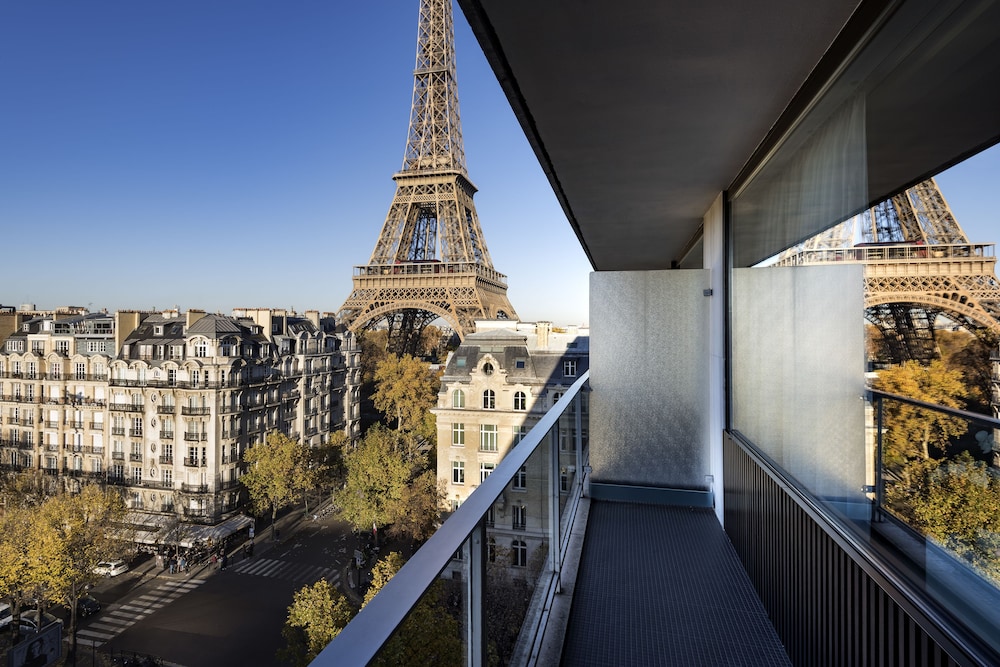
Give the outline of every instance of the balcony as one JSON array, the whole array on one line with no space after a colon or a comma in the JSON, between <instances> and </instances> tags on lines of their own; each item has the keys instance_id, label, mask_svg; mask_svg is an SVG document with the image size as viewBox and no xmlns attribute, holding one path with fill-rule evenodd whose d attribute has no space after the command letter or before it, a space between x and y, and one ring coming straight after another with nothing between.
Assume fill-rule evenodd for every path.
<instances>
[{"instance_id":1,"label":"balcony","mask_svg":"<svg viewBox=\"0 0 1000 667\"><path fill-rule=\"evenodd\" d=\"M121 451L116 451L112 452L112 459L118 461L124 461L125 459L125 453Z\"/></svg>"},{"instance_id":2,"label":"balcony","mask_svg":"<svg viewBox=\"0 0 1000 667\"><path fill-rule=\"evenodd\" d=\"M195 484L181 483L181 491L185 493L194 493L201 494L209 492L209 488L207 484Z\"/></svg>"},{"instance_id":3,"label":"balcony","mask_svg":"<svg viewBox=\"0 0 1000 667\"><path fill-rule=\"evenodd\" d=\"M142 453L138 452L131 452L128 459L132 462L141 463L143 459Z\"/></svg>"},{"instance_id":4,"label":"balcony","mask_svg":"<svg viewBox=\"0 0 1000 667\"><path fill-rule=\"evenodd\" d=\"M185 432L183 438L185 441L198 442L202 442L207 440L207 433Z\"/></svg>"},{"instance_id":5,"label":"balcony","mask_svg":"<svg viewBox=\"0 0 1000 667\"><path fill-rule=\"evenodd\" d=\"M174 404L162 404L157 406L157 413L170 415L175 414L175 409L176 409Z\"/></svg>"},{"instance_id":6,"label":"balcony","mask_svg":"<svg viewBox=\"0 0 1000 667\"><path fill-rule=\"evenodd\" d=\"M121 426L111 426L111 434L118 436L124 436L126 432L125 427Z\"/></svg>"},{"instance_id":7,"label":"balcony","mask_svg":"<svg viewBox=\"0 0 1000 667\"><path fill-rule=\"evenodd\" d=\"M112 403L108 406L110 410L115 411L133 412L140 413L144 412L144 406L141 404L119 403Z\"/></svg>"},{"instance_id":8,"label":"balcony","mask_svg":"<svg viewBox=\"0 0 1000 667\"><path fill-rule=\"evenodd\" d=\"M207 416L211 415L212 409L208 406L183 406L181 410L183 415L190 416Z\"/></svg>"},{"instance_id":9,"label":"balcony","mask_svg":"<svg viewBox=\"0 0 1000 667\"><path fill-rule=\"evenodd\" d=\"M174 431L170 430L160 430L159 435L160 439L167 440L174 440Z\"/></svg>"},{"instance_id":10,"label":"balcony","mask_svg":"<svg viewBox=\"0 0 1000 667\"><path fill-rule=\"evenodd\" d=\"M91 430L96 430L98 431L103 430L104 424L103 422L90 422L89 426Z\"/></svg>"},{"instance_id":11,"label":"balcony","mask_svg":"<svg viewBox=\"0 0 1000 667\"><path fill-rule=\"evenodd\" d=\"M173 454L169 455L162 455L158 457L159 464L164 465L172 465L174 461Z\"/></svg>"},{"instance_id":12,"label":"balcony","mask_svg":"<svg viewBox=\"0 0 1000 667\"><path fill-rule=\"evenodd\" d=\"M57 421L53 421L47 420L43 422L44 429L45 428L55 429L59 427L59 422Z\"/></svg>"},{"instance_id":13,"label":"balcony","mask_svg":"<svg viewBox=\"0 0 1000 667\"><path fill-rule=\"evenodd\" d=\"M717 518L710 493L596 483L572 471L588 472L589 455L578 417L567 410L589 373L537 424L399 572L311 664L365 664L374 658L434 582L446 580L451 595L462 595L465 608L465 664L486 664L486 646L506 664L641 664L640 655L671 656L668 664L731 664L736 654L743 665L874 664L884 650L897 656L890 664L993 664L991 649L965 637L937 634L945 618L930 606L921 611L901 601L913 593L885 580L870 563L882 561L878 553L860 554L856 540L834 526L842 520L814 500L752 445L728 434L724 437L726 531ZM512 484L540 489L544 515L560 518L542 522L541 538L550 546L542 564L529 567L520 541L508 555L496 551L507 533L500 527L513 516ZM1000 609L981 601L998 598L998 591L962 567L939 568L934 585L980 602L957 609L987 616L968 619L974 627L996 627ZM527 603L517 617L518 636L506 645L488 619L490 595L510 596L510 575L498 576L494 565L507 558L501 569L528 576ZM873 516L883 515L880 540L917 537L892 516L906 511L882 506L886 473L873 489ZM922 540L893 553L917 554L942 566L952 557ZM1000 429L1000 420L921 404L986 429ZM883 412L883 401L917 402L872 391L874 419ZM566 419L578 420L568 433L574 444L569 455L556 444L566 432ZM547 471L557 469L570 476L567 484ZM535 514L529 514L526 537L534 531ZM902 659L913 650L926 660ZM879 420L873 433L883 433L886 423ZM662 632L662 628L684 628L683 632ZM886 467L876 453L876 470ZM938 627L932 640L925 627ZM527 480L516 477L526 467Z\"/></svg>"},{"instance_id":14,"label":"balcony","mask_svg":"<svg viewBox=\"0 0 1000 667\"><path fill-rule=\"evenodd\" d=\"M187 467L192 467L199 468L207 466L207 457L185 457L183 460L183 465Z\"/></svg>"},{"instance_id":15,"label":"balcony","mask_svg":"<svg viewBox=\"0 0 1000 667\"><path fill-rule=\"evenodd\" d=\"M130 437L137 438L143 438L143 428L130 428L129 433Z\"/></svg>"}]
</instances>

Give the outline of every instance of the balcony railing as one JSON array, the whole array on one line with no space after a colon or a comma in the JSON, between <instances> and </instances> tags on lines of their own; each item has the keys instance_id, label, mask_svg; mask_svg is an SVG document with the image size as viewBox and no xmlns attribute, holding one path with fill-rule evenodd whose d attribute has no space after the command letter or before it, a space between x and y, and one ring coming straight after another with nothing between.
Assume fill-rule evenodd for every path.
<instances>
[{"instance_id":1,"label":"balcony railing","mask_svg":"<svg viewBox=\"0 0 1000 667\"><path fill-rule=\"evenodd\" d=\"M195 484L181 483L181 491L187 493L207 493L209 489L207 484Z\"/></svg>"},{"instance_id":2,"label":"balcony railing","mask_svg":"<svg viewBox=\"0 0 1000 667\"><path fill-rule=\"evenodd\" d=\"M126 431L125 427L112 426L111 431L112 435L124 436Z\"/></svg>"},{"instance_id":3,"label":"balcony railing","mask_svg":"<svg viewBox=\"0 0 1000 667\"><path fill-rule=\"evenodd\" d=\"M157 414L175 414L175 404L164 405L166 404L162 404L157 406Z\"/></svg>"},{"instance_id":4,"label":"balcony railing","mask_svg":"<svg viewBox=\"0 0 1000 667\"><path fill-rule=\"evenodd\" d=\"M569 544L569 531L580 499L587 456L583 435L581 392L590 376L586 372L505 458L426 543L315 659L312 665L363 665L371 662L432 584L444 574L459 572L463 585L464 630L465 664L476 665L487 664L487 637L499 637L508 632L507 618L501 627L490 627L487 622L486 591L490 584L500 586L499 581L490 582L491 570L486 567L487 560L499 560L500 535L494 537L487 528L487 517L492 512L511 513L510 485L526 469L528 486L543 499L546 519L540 532L547 546L535 548L535 555L545 558L538 568L528 554L526 541L516 538L510 545L509 567L529 579L530 600L523 600L517 611L519 635L507 654L515 656L509 664L525 664L541 639L538 630L547 614L528 612L548 610L559 585L562 564ZM571 433L574 447L561 452L559 445L560 428ZM560 474L569 474L568 493L560 493ZM502 566L497 576L502 579L510 576ZM566 411L576 404L572 416ZM461 560L452 560L457 553L462 555Z\"/></svg>"},{"instance_id":5,"label":"balcony railing","mask_svg":"<svg viewBox=\"0 0 1000 667\"><path fill-rule=\"evenodd\" d=\"M1000 496L1000 476L996 473L1000 460L1000 420L978 414L877 391L870 391L871 419L869 426L874 436L874 480L871 531L903 553L926 563L909 575L917 580L934 575L935 586L948 593L935 595L933 604L940 605L971 628L1000 627L1000 533L995 532L994 510L987 510ZM982 631L992 650L1000 654L1000 634ZM922 451L921 441L929 436L938 442Z\"/></svg>"},{"instance_id":6,"label":"balcony railing","mask_svg":"<svg viewBox=\"0 0 1000 667\"><path fill-rule=\"evenodd\" d=\"M124 460L125 456L124 452L119 451L116 451L112 452L112 459L115 460Z\"/></svg>"},{"instance_id":7,"label":"balcony railing","mask_svg":"<svg viewBox=\"0 0 1000 667\"><path fill-rule=\"evenodd\" d=\"M183 437L185 441L195 441L193 442L206 441L207 439L207 433L185 432Z\"/></svg>"},{"instance_id":8,"label":"balcony railing","mask_svg":"<svg viewBox=\"0 0 1000 667\"><path fill-rule=\"evenodd\" d=\"M128 430L131 437L140 438L143 436L143 429L139 428L132 428Z\"/></svg>"},{"instance_id":9,"label":"balcony railing","mask_svg":"<svg viewBox=\"0 0 1000 667\"><path fill-rule=\"evenodd\" d=\"M138 412L143 412L145 407L141 404L121 403L111 403L108 409L115 411Z\"/></svg>"},{"instance_id":10,"label":"balcony railing","mask_svg":"<svg viewBox=\"0 0 1000 667\"><path fill-rule=\"evenodd\" d=\"M162 430L158 433L160 434L160 438L166 440L170 440L174 439L174 431L170 430Z\"/></svg>"},{"instance_id":11,"label":"balcony railing","mask_svg":"<svg viewBox=\"0 0 1000 667\"><path fill-rule=\"evenodd\" d=\"M183 415L190 416L206 416L211 414L211 407L207 406L183 406L181 410Z\"/></svg>"},{"instance_id":12,"label":"balcony railing","mask_svg":"<svg viewBox=\"0 0 1000 667\"><path fill-rule=\"evenodd\" d=\"M162 455L158 457L158 462L162 465L172 465L174 460L173 454L169 455Z\"/></svg>"},{"instance_id":13,"label":"balcony railing","mask_svg":"<svg viewBox=\"0 0 1000 667\"><path fill-rule=\"evenodd\" d=\"M183 461L184 461L184 466L191 467L207 467L207 458L205 457L197 458L199 457L185 457Z\"/></svg>"},{"instance_id":14,"label":"balcony railing","mask_svg":"<svg viewBox=\"0 0 1000 667\"><path fill-rule=\"evenodd\" d=\"M143 459L142 454L138 452L131 452L128 459L132 462L137 462L141 463Z\"/></svg>"}]
</instances>

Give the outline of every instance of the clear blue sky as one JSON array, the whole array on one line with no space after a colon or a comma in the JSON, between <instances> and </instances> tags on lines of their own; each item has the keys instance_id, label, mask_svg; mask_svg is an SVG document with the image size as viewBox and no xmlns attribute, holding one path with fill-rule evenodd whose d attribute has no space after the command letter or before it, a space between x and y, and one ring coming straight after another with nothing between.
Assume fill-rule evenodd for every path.
<instances>
[{"instance_id":1,"label":"clear blue sky","mask_svg":"<svg viewBox=\"0 0 1000 667\"><path fill-rule=\"evenodd\" d=\"M417 1L396 0L267 2L256 0L87 1L26 0L0 2L0 303L125 308L197 308L225 312L243 305L336 310L350 292L352 265L367 263L395 190L391 175L400 168L406 139L416 41ZM467 162L472 181L481 189L474 199L495 267L509 276L509 297L522 319L573 323L586 322L589 265L460 12L456 11L458 78ZM992 199L1000 172L1000 151L995 150L941 177L941 187L971 239L980 242L1000 241Z\"/></svg>"}]
</instances>

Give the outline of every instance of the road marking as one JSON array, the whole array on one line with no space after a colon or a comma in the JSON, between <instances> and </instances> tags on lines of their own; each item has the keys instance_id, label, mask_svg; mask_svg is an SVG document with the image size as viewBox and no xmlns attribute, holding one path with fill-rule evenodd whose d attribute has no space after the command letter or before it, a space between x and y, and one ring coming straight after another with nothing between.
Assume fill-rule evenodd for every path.
<instances>
[{"instance_id":1,"label":"road marking","mask_svg":"<svg viewBox=\"0 0 1000 667\"><path fill-rule=\"evenodd\" d=\"M325 578L329 581L334 582L339 581L339 574L332 568L315 565L295 563L279 560L262 558L252 562L244 561L233 567L234 572L248 575L277 578L285 580L313 583L321 578Z\"/></svg>"},{"instance_id":2,"label":"road marking","mask_svg":"<svg viewBox=\"0 0 1000 667\"><path fill-rule=\"evenodd\" d=\"M184 581L166 581L159 584L154 590L139 596L108 611L98 619L77 630L78 642L87 646L98 647L117 636L137 622L204 583L206 579L189 579Z\"/></svg>"}]
</instances>

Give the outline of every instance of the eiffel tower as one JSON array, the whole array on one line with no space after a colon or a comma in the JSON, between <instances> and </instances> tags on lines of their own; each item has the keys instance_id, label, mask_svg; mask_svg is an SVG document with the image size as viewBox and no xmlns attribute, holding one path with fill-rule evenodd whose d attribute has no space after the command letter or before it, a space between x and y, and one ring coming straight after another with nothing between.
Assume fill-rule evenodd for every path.
<instances>
[{"instance_id":1,"label":"eiffel tower","mask_svg":"<svg viewBox=\"0 0 1000 667\"><path fill-rule=\"evenodd\" d=\"M387 323L391 351L414 353L424 326L441 317L462 337L474 330L474 319L514 319L518 318L506 295L506 276L494 270L472 199L476 191L467 174L462 138L457 91L452 0L420 0L417 52L408 139L401 170L393 176L397 189L368 265L354 267L353 290L338 313L338 321L355 332Z\"/></svg>"},{"instance_id":2,"label":"eiffel tower","mask_svg":"<svg viewBox=\"0 0 1000 667\"><path fill-rule=\"evenodd\" d=\"M865 266L864 316L881 332L889 356L893 363L913 359L926 363L936 356L935 332L941 314L979 336L1000 336L1000 284L995 273L994 244L971 243L952 212L934 179L928 179L876 205L865 213L842 223L782 254L778 265L804 265L831 262L863 262ZM856 222L860 227L861 242L853 246Z\"/></svg>"}]
</instances>

